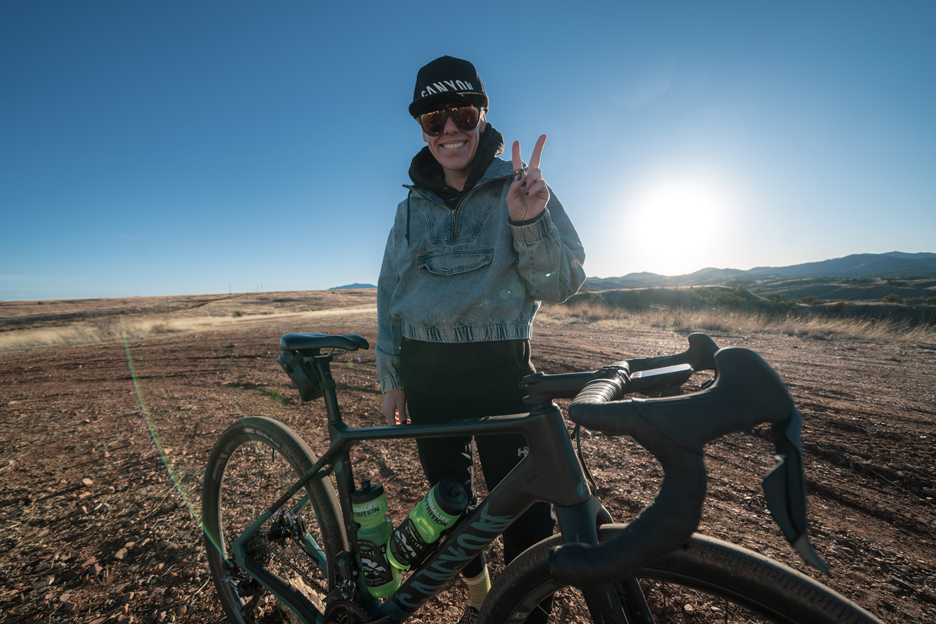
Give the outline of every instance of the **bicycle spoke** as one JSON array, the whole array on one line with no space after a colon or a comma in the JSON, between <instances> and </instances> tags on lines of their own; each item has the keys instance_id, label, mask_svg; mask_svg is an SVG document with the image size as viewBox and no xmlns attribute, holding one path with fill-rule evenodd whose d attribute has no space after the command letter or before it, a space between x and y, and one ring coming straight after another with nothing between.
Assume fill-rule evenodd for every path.
<instances>
[{"instance_id":1,"label":"bicycle spoke","mask_svg":"<svg viewBox=\"0 0 936 624\"><path fill-rule=\"evenodd\" d=\"M768 624L771 620L766 620L749 612L741 606L727 602L723 598L714 596L678 585L653 581L649 586L647 599L655 620L659 624L689 623L694 624ZM564 588L555 594L554 606L547 619L541 620L554 624L588 624L592 621L583 597L579 591L573 588ZM538 609L542 617L546 617L545 611ZM535 611L530 619L537 616Z\"/></svg>"},{"instance_id":2,"label":"bicycle spoke","mask_svg":"<svg viewBox=\"0 0 936 624\"><path fill-rule=\"evenodd\" d=\"M208 525L206 531L221 550L208 557L228 617L237 624L270 624L274 622L299 622L288 608L243 570L230 563L235 540L299 478L307 471L312 462L307 450L294 434L281 425L260 419L251 419L250 426L231 426L213 455L215 464L206 491ZM331 558L343 547L334 527L324 534L318 513L321 508L331 519L334 515L334 496L327 480L313 482L295 494L244 542L245 554L269 572L281 578L306 598L321 613L324 609L324 599L333 586ZM259 440L251 434L255 431L265 439ZM282 448L277 448L267 440L275 440Z\"/></svg>"},{"instance_id":3,"label":"bicycle spoke","mask_svg":"<svg viewBox=\"0 0 936 624\"><path fill-rule=\"evenodd\" d=\"M229 462L240 468L234 472L240 476L239 483L232 483L226 499L222 497L222 524L225 528L226 545L230 550L234 540L276 497L298 477L282 456L260 443L250 443L241 446ZM248 555L261 562L269 570L288 580L315 604L321 606L327 588L323 585L320 571L320 560L309 558L303 548L298 546L292 535L279 537L285 523L293 531L302 518L287 518L292 513L279 512L247 542ZM258 601L254 603L253 615L256 622L281 621L282 615L275 605ZM319 551L316 536L303 531L302 535ZM286 508L300 507L300 500L290 500ZM224 483L229 486L230 476ZM270 540L271 534L277 536ZM227 506L229 500L233 505Z\"/></svg>"},{"instance_id":4,"label":"bicycle spoke","mask_svg":"<svg viewBox=\"0 0 936 624\"><path fill-rule=\"evenodd\" d=\"M739 605L729 602L723 598L677 584L655 581L642 584L652 612L660 624L668 624L678 622L740 624L761 624L769 621L751 613Z\"/></svg>"}]
</instances>

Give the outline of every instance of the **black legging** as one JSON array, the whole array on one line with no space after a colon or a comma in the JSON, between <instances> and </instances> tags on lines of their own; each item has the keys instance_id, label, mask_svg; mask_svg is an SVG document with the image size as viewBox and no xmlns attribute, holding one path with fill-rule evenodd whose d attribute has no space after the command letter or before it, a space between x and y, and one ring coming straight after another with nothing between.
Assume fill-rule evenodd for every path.
<instances>
[{"instance_id":1,"label":"black legging","mask_svg":"<svg viewBox=\"0 0 936 624\"><path fill-rule=\"evenodd\" d=\"M438 424L477 417L528 413L521 399L508 400L434 394L405 389L409 418L413 424ZM471 436L416 439L420 460L431 487L447 476L461 482L472 499L471 510L477 505L474 483L474 468ZM520 433L490 436L478 436L476 440L483 474L488 491L492 490L524 456L527 443ZM552 535L555 524L555 518L548 503L540 502L535 504L511 525L503 534L505 565L509 563L527 548L539 541ZM463 575L470 578L482 573L486 561L483 552L464 568Z\"/></svg>"}]
</instances>

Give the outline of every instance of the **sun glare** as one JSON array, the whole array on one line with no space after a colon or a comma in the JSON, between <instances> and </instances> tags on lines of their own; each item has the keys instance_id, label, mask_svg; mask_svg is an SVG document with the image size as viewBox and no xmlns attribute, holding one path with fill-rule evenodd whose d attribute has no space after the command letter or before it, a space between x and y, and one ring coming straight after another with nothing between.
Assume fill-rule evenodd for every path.
<instances>
[{"instance_id":1,"label":"sun glare","mask_svg":"<svg viewBox=\"0 0 936 624\"><path fill-rule=\"evenodd\" d=\"M625 226L635 270L669 275L678 275L692 272L716 264L721 257L724 245L729 244L727 217L729 210L727 194L711 184L683 181L654 184L630 203Z\"/></svg>"}]
</instances>

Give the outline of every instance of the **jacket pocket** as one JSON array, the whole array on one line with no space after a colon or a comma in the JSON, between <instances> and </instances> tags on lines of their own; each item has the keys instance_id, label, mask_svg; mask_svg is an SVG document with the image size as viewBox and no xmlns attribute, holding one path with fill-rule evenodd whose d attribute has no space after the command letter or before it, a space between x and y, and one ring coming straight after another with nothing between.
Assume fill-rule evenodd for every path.
<instances>
[{"instance_id":1,"label":"jacket pocket","mask_svg":"<svg viewBox=\"0 0 936 624\"><path fill-rule=\"evenodd\" d=\"M418 268L439 275L451 275L473 271L490 264L493 260L494 248L489 249L465 251L452 251L421 255L418 259Z\"/></svg>"}]
</instances>

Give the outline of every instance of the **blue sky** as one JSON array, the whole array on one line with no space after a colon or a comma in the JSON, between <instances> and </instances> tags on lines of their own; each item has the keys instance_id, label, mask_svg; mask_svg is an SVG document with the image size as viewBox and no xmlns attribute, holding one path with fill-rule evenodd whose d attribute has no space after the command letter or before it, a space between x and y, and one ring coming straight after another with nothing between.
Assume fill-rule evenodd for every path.
<instances>
[{"instance_id":1,"label":"blue sky","mask_svg":"<svg viewBox=\"0 0 936 624\"><path fill-rule=\"evenodd\" d=\"M566 207L587 249L586 273L603 278L641 271L678 275L707 267L783 266L863 252L936 252L936 1L695 1L487 3L325 2L309 0L95 0L69 1L3 0L0 4L0 299L49 299L322 289L355 282L375 282L396 204L404 198L410 159L425 144L407 111L418 67L444 53L473 61L492 100L489 119L509 143L518 138L527 157L539 133L549 135L541 163L545 178Z\"/></svg>"}]
</instances>

